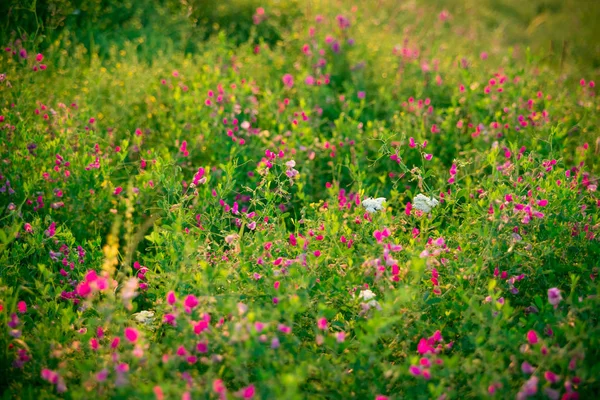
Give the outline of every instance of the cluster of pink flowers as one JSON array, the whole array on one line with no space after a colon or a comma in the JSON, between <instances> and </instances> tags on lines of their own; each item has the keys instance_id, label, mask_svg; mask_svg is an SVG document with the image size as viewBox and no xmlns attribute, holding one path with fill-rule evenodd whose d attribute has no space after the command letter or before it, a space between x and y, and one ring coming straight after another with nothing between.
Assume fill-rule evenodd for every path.
<instances>
[{"instance_id":1,"label":"cluster of pink flowers","mask_svg":"<svg viewBox=\"0 0 600 400\"><path fill-rule=\"evenodd\" d=\"M448 349L452 347L453 343L451 342L445 345L442 344L443 338L440 331L438 329L430 338L421 338L418 344L417 349L418 353L422 356L419 361L419 365L411 365L409 368L409 373L414 376L421 376L428 381L431 377L431 369L432 365L443 365L443 360L434 356L442 352L445 348Z\"/></svg>"},{"instance_id":2,"label":"cluster of pink flowers","mask_svg":"<svg viewBox=\"0 0 600 400\"><path fill-rule=\"evenodd\" d=\"M76 290L78 295L83 298L89 298L96 293L109 291L112 286L114 286L115 282L111 282L109 278L105 276L98 276L97 272L93 270L89 270L85 275L84 280L77 285Z\"/></svg>"}]
</instances>

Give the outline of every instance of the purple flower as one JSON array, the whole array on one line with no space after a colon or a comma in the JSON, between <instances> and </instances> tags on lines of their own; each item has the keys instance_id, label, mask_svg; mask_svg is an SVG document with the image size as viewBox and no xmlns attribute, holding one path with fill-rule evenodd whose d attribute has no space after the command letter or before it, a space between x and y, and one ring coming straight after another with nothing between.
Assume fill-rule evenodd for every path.
<instances>
[{"instance_id":1,"label":"purple flower","mask_svg":"<svg viewBox=\"0 0 600 400\"><path fill-rule=\"evenodd\" d=\"M553 305L555 309L556 308L562 299L559 288L551 288L549 289L548 290L548 299L549 303Z\"/></svg>"},{"instance_id":2,"label":"purple flower","mask_svg":"<svg viewBox=\"0 0 600 400\"><path fill-rule=\"evenodd\" d=\"M522 363L521 368L522 372L525 374L532 374L534 371L535 370L533 366L527 362L526 361Z\"/></svg>"}]
</instances>

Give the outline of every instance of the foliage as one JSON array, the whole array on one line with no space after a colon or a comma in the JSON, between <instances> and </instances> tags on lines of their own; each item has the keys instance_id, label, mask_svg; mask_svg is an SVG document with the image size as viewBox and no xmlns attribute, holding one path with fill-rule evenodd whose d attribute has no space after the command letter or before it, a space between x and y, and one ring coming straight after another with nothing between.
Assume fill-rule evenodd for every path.
<instances>
[{"instance_id":1,"label":"foliage","mask_svg":"<svg viewBox=\"0 0 600 400\"><path fill-rule=\"evenodd\" d=\"M567 57L561 71L546 66L539 53L510 51L504 43L467 32L458 15L430 3L355 7L321 4L305 8L286 3L244 1L211 8L204 2L74 2L34 3L35 23L4 31L4 50L0 58L0 157L0 388L5 398L379 398L590 398L600 390L600 345L598 268L600 227L598 108L594 71ZM55 33L44 30L52 24L64 27Z\"/></svg>"}]
</instances>

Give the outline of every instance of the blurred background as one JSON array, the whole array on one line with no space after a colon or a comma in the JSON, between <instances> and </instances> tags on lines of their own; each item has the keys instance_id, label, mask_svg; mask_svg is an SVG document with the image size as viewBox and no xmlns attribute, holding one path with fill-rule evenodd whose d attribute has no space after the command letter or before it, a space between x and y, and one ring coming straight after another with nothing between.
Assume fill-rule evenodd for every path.
<instances>
[{"instance_id":1,"label":"blurred background","mask_svg":"<svg viewBox=\"0 0 600 400\"><path fill-rule=\"evenodd\" d=\"M456 40L456 46L480 46L484 50L512 46L517 53L524 53L527 48L547 65L560 69L569 66L582 74L597 75L600 65L600 0L373 0L358 2L347 0L59 0L2 0L0 4L0 41L4 44L24 34L41 50L58 41L80 44L103 57L109 55L112 48L121 47L128 43L135 43L139 56L151 61L158 54L180 52L192 53L200 51L202 42L221 33L226 41L237 45L252 42L274 46L301 25L307 28L318 14L333 15L353 7L361 19L361 30L373 43L380 44L399 41L407 35L426 37L434 18L423 18L429 14L438 14L442 10L453 20L456 34L464 40ZM269 20L255 24L258 8L269 9Z\"/></svg>"}]
</instances>

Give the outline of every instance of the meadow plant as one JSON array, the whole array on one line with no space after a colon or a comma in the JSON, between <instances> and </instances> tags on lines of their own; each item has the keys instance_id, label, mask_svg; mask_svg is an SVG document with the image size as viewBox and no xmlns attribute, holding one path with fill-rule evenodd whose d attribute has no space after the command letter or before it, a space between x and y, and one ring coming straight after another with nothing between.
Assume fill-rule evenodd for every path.
<instances>
[{"instance_id":1,"label":"meadow plant","mask_svg":"<svg viewBox=\"0 0 600 400\"><path fill-rule=\"evenodd\" d=\"M568 59L560 72L546 66L536 54L512 52L504 44L468 33L459 13L427 4L406 3L397 11L387 3L347 6L345 2L288 10L274 1L253 6L239 15L238 32L214 28L215 21L228 21L226 14L210 13L215 33L193 43L199 51L149 47L166 39L149 35L94 47L81 30L63 31L51 40L16 32L6 37L0 57L0 260L0 388L5 398L180 398L243 399L350 398L371 399L538 398L565 399L592 398L600 392L600 283L599 106L593 70L582 77ZM381 15L397 15L385 33L380 30ZM201 13L198 2L190 2L189 14Z\"/></svg>"}]
</instances>

